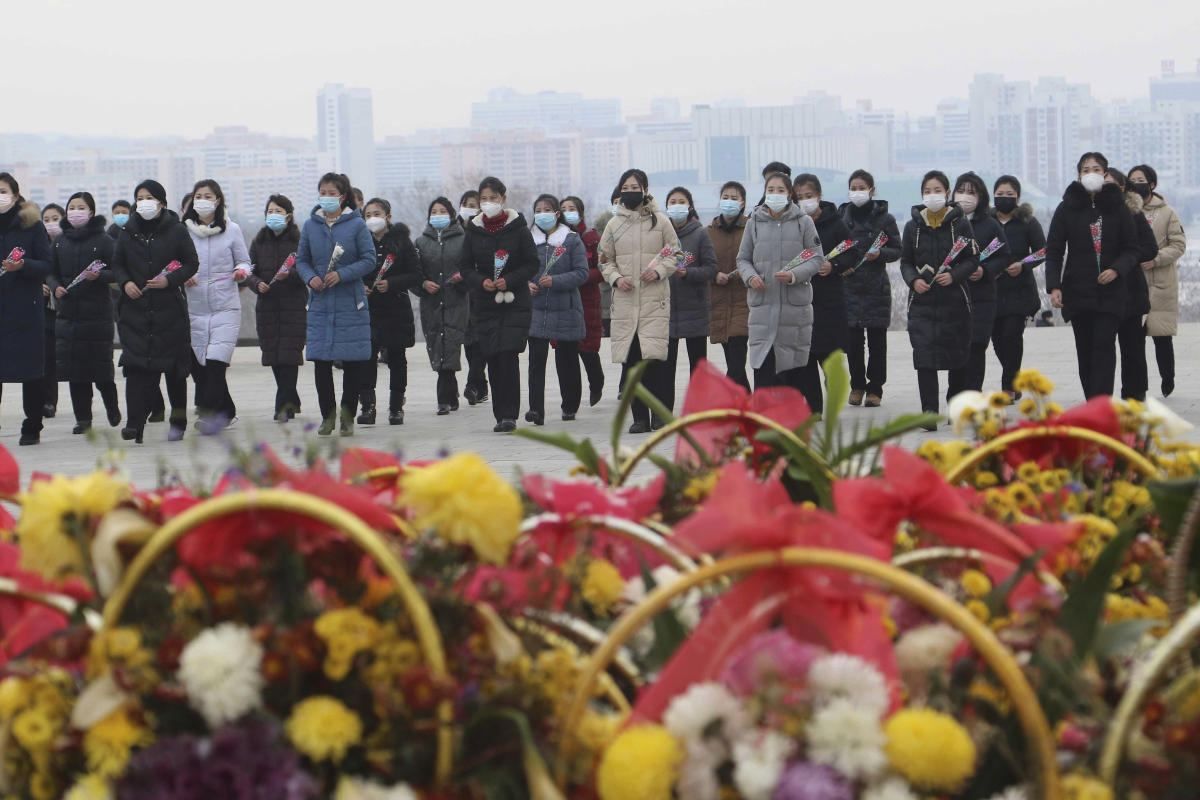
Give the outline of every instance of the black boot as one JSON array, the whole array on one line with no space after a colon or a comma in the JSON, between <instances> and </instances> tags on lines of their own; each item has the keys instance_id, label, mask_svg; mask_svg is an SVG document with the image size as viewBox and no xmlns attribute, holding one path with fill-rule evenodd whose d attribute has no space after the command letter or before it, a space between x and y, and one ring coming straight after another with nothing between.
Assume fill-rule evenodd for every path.
<instances>
[{"instance_id":1,"label":"black boot","mask_svg":"<svg viewBox=\"0 0 1200 800\"><path fill-rule=\"evenodd\" d=\"M342 409L340 415L340 423L339 436L344 437L349 437L354 435L354 417L352 412L348 409ZM372 425L374 420L374 413L372 409Z\"/></svg>"},{"instance_id":2,"label":"black boot","mask_svg":"<svg viewBox=\"0 0 1200 800\"><path fill-rule=\"evenodd\" d=\"M360 396L362 404L362 410L357 419L358 424L363 425L374 425L376 422L376 397L374 391L362 392Z\"/></svg>"},{"instance_id":3,"label":"black boot","mask_svg":"<svg viewBox=\"0 0 1200 800\"><path fill-rule=\"evenodd\" d=\"M331 414L330 416L324 419L318 430L318 435L323 437L331 435L337 423L336 415Z\"/></svg>"},{"instance_id":4,"label":"black boot","mask_svg":"<svg viewBox=\"0 0 1200 800\"><path fill-rule=\"evenodd\" d=\"M390 411L388 419L389 425L404 425L404 413L403 408L397 408Z\"/></svg>"},{"instance_id":5,"label":"black boot","mask_svg":"<svg viewBox=\"0 0 1200 800\"><path fill-rule=\"evenodd\" d=\"M92 420L79 420L71 432L77 435L87 433L92 427Z\"/></svg>"}]
</instances>

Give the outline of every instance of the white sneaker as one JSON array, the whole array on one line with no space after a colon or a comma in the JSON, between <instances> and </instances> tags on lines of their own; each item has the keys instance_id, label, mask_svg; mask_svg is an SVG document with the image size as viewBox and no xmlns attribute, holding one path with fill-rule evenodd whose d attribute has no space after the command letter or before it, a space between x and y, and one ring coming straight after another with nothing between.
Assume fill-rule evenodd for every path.
<instances>
[{"instance_id":1,"label":"white sneaker","mask_svg":"<svg viewBox=\"0 0 1200 800\"><path fill-rule=\"evenodd\" d=\"M231 419L230 419L226 426L226 430L232 429L237 426L239 419L236 415Z\"/></svg>"}]
</instances>

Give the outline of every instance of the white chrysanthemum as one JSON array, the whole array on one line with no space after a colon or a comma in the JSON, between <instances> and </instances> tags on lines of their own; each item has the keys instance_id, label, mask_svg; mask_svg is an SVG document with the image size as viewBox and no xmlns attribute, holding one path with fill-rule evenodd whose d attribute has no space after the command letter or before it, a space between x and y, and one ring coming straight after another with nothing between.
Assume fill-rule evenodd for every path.
<instances>
[{"instance_id":1,"label":"white chrysanthemum","mask_svg":"<svg viewBox=\"0 0 1200 800\"><path fill-rule=\"evenodd\" d=\"M776 731L756 731L735 744L733 750L735 765L733 776L735 786L745 800L769 800L782 775L785 766L795 747L794 740Z\"/></svg>"},{"instance_id":2,"label":"white chrysanthemum","mask_svg":"<svg viewBox=\"0 0 1200 800\"><path fill-rule=\"evenodd\" d=\"M865 788L860 800L919 800L918 796L912 792L909 786L903 779L896 777L889 777L881 782Z\"/></svg>"},{"instance_id":3,"label":"white chrysanthemum","mask_svg":"<svg viewBox=\"0 0 1200 800\"><path fill-rule=\"evenodd\" d=\"M1025 789L1019 786L1015 786L1007 789L1000 793L993 796L990 800L1028 800L1028 795Z\"/></svg>"},{"instance_id":4,"label":"white chrysanthemum","mask_svg":"<svg viewBox=\"0 0 1200 800\"><path fill-rule=\"evenodd\" d=\"M806 729L809 761L831 767L852 780L868 780L879 774L889 762L883 749L887 740L874 711L860 707L847 698L834 700L816 711Z\"/></svg>"},{"instance_id":5,"label":"white chrysanthemum","mask_svg":"<svg viewBox=\"0 0 1200 800\"><path fill-rule=\"evenodd\" d=\"M688 630L692 630L699 624L701 613L701 594L699 590L693 589L673 599L670 607L682 625ZM653 626L645 625L629 641L629 649L638 656L644 656L651 650L654 644ZM623 593L623 600L629 605L634 605L640 602L647 596L646 583L639 574L627 581ZM682 577L679 571L667 565L662 565L651 572L655 588L673 585Z\"/></svg>"},{"instance_id":6,"label":"white chrysanthemum","mask_svg":"<svg viewBox=\"0 0 1200 800\"><path fill-rule=\"evenodd\" d=\"M343 777L337 785L333 800L419 800L418 795L408 784L402 783L387 787L377 783L355 778Z\"/></svg>"},{"instance_id":7,"label":"white chrysanthemum","mask_svg":"<svg viewBox=\"0 0 1200 800\"><path fill-rule=\"evenodd\" d=\"M260 668L264 652L249 628L226 622L204 631L183 648L178 676L186 691L191 705L203 716L211 729L235 720L261 705L261 692L263 681Z\"/></svg>"},{"instance_id":8,"label":"white chrysanthemum","mask_svg":"<svg viewBox=\"0 0 1200 800\"><path fill-rule=\"evenodd\" d=\"M1180 416L1163 403L1152 396L1147 396L1144 402L1144 413L1143 417L1148 423L1159 427L1163 435L1169 439L1177 439L1193 430L1195 426Z\"/></svg>"},{"instance_id":9,"label":"white chrysanthemum","mask_svg":"<svg viewBox=\"0 0 1200 800\"><path fill-rule=\"evenodd\" d=\"M714 682L693 684L684 693L673 698L663 717L663 724L674 736L686 743L704 739L706 733L711 731L715 723L720 723L721 738L727 741L734 741L743 737L749 730L750 722L741 701L724 686Z\"/></svg>"},{"instance_id":10,"label":"white chrysanthemum","mask_svg":"<svg viewBox=\"0 0 1200 800\"><path fill-rule=\"evenodd\" d=\"M949 670L951 656L962 640L962 635L948 624L936 623L914 628L900 637L895 647L895 654L898 670L910 693L919 697L926 694L929 674L935 670Z\"/></svg>"},{"instance_id":11,"label":"white chrysanthemum","mask_svg":"<svg viewBox=\"0 0 1200 800\"><path fill-rule=\"evenodd\" d=\"M714 748L698 740L693 740L685 743L686 755L676 784L679 796L693 800L720 800L720 783L717 776L717 771L725 759L714 752Z\"/></svg>"},{"instance_id":12,"label":"white chrysanthemum","mask_svg":"<svg viewBox=\"0 0 1200 800\"><path fill-rule=\"evenodd\" d=\"M962 435L967 425L971 423L976 415L988 409L988 396L979 391L967 390L957 394L948 402L948 415L953 425L956 435Z\"/></svg>"},{"instance_id":13,"label":"white chrysanthemum","mask_svg":"<svg viewBox=\"0 0 1200 800\"><path fill-rule=\"evenodd\" d=\"M834 653L820 658L813 662L808 673L808 682L818 706L826 704L838 699L846 699L858 707L875 714L877 719L882 717L889 707L888 693L885 679L875 667L859 657L841 653Z\"/></svg>"}]
</instances>

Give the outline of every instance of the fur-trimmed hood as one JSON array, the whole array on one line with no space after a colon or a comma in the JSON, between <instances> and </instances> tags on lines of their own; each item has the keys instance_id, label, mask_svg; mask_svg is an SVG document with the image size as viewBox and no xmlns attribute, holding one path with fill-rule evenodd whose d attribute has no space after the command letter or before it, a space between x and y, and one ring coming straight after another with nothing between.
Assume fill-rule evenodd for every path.
<instances>
[{"instance_id":1,"label":"fur-trimmed hood","mask_svg":"<svg viewBox=\"0 0 1200 800\"><path fill-rule=\"evenodd\" d=\"M1115 184L1106 182L1094 197L1095 207L1103 212L1113 212L1124 202L1123 197L1124 192ZM1074 181L1066 189L1063 196L1063 200L1070 208L1081 209L1086 207L1093 203L1093 197L1082 185L1079 181Z\"/></svg>"},{"instance_id":2,"label":"fur-trimmed hood","mask_svg":"<svg viewBox=\"0 0 1200 800\"><path fill-rule=\"evenodd\" d=\"M1124 198L1126 206L1135 216L1144 212L1145 203L1141 197L1135 193L1130 191L1126 191Z\"/></svg>"},{"instance_id":3,"label":"fur-trimmed hood","mask_svg":"<svg viewBox=\"0 0 1200 800\"><path fill-rule=\"evenodd\" d=\"M1029 203L1021 203L1015 210L1013 213L1013 217L1023 222L1027 222L1030 220L1035 218L1035 211L1033 206Z\"/></svg>"},{"instance_id":4,"label":"fur-trimmed hood","mask_svg":"<svg viewBox=\"0 0 1200 800\"><path fill-rule=\"evenodd\" d=\"M39 207L35 203L19 198L20 204L15 218L21 229L29 229L41 221L41 213Z\"/></svg>"},{"instance_id":5,"label":"fur-trimmed hood","mask_svg":"<svg viewBox=\"0 0 1200 800\"><path fill-rule=\"evenodd\" d=\"M398 248L405 240L411 239L411 234L409 229L404 223L398 222L394 222L389 225L380 241L392 244Z\"/></svg>"}]
</instances>

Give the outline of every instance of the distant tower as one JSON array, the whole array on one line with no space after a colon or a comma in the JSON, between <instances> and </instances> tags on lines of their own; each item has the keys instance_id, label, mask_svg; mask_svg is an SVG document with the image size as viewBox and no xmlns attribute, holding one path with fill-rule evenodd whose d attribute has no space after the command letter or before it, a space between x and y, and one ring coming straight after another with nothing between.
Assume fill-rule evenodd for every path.
<instances>
[{"instance_id":1,"label":"distant tower","mask_svg":"<svg viewBox=\"0 0 1200 800\"><path fill-rule=\"evenodd\" d=\"M317 142L319 151L331 157L334 170L348 175L353 185L363 190L365 196L370 197L375 190L375 151L372 96L370 89L349 88L340 83L326 85L317 93Z\"/></svg>"}]
</instances>

